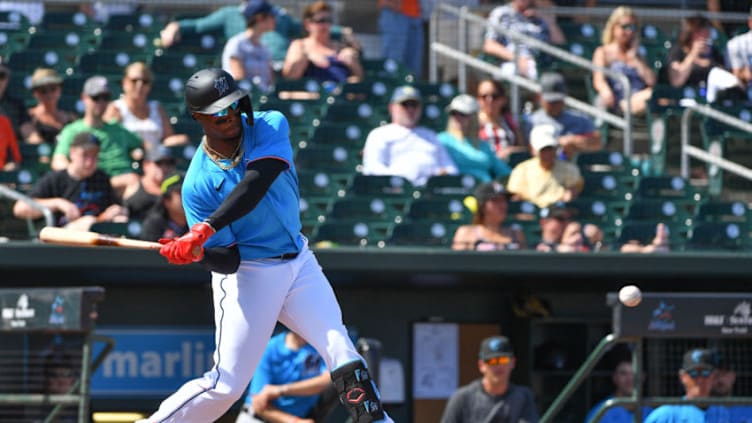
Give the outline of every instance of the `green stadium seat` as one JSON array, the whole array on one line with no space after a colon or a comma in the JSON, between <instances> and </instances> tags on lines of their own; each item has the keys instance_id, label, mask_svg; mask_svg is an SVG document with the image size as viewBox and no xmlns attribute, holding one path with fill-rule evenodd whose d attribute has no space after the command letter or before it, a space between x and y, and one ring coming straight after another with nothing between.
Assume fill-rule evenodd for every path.
<instances>
[{"instance_id":1,"label":"green stadium seat","mask_svg":"<svg viewBox=\"0 0 752 423\"><path fill-rule=\"evenodd\" d=\"M518 164L533 157L529 151L517 151L515 152L511 152L508 158L507 162L512 169Z\"/></svg>"},{"instance_id":2,"label":"green stadium seat","mask_svg":"<svg viewBox=\"0 0 752 423\"><path fill-rule=\"evenodd\" d=\"M387 241L387 245L402 246L429 247L450 247L455 232L459 224L450 224L443 222L430 222L423 221L419 222L404 222L394 227L391 236Z\"/></svg>"},{"instance_id":3,"label":"green stadium seat","mask_svg":"<svg viewBox=\"0 0 752 423\"><path fill-rule=\"evenodd\" d=\"M600 200L611 207L620 212L625 210L634 197L633 188L620 180L619 175L615 175L605 172L598 173L583 173L584 185L579 197L581 199Z\"/></svg>"},{"instance_id":4,"label":"green stadium seat","mask_svg":"<svg viewBox=\"0 0 752 423\"><path fill-rule=\"evenodd\" d=\"M672 200L680 203L693 213L703 200L701 193L696 189L686 180L677 176L666 176L650 176L641 178L639 182L635 195L636 198L647 199L655 199Z\"/></svg>"},{"instance_id":5,"label":"green stadium seat","mask_svg":"<svg viewBox=\"0 0 752 423\"><path fill-rule=\"evenodd\" d=\"M621 213L621 209L615 205L601 199L579 198L566 203L566 207L571 209L575 212L574 219L582 223L592 223L597 225L603 229L608 228L612 228L620 222Z\"/></svg>"},{"instance_id":6,"label":"green stadium seat","mask_svg":"<svg viewBox=\"0 0 752 423\"><path fill-rule=\"evenodd\" d=\"M143 32L135 31L133 32L106 32L102 35L97 49L100 51L108 51L143 52L154 52L154 35Z\"/></svg>"},{"instance_id":7,"label":"green stadium seat","mask_svg":"<svg viewBox=\"0 0 752 423\"><path fill-rule=\"evenodd\" d=\"M518 200L514 201L510 200L507 203L507 221L514 222L532 222L536 225L538 225L540 213L540 208L531 202L523 200Z\"/></svg>"},{"instance_id":8,"label":"green stadium seat","mask_svg":"<svg viewBox=\"0 0 752 423\"><path fill-rule=\"evenodd\" d=\"M309 195L301 193L299 204L300 214L301 220L309 222L315 222L316 225L325 221L331 209L334 199L330 196L323 196Z\"/></svg>"},{"instance_id":9,"label":"green stadium seat","mask_svg":"<svg viewBox=\"0 0 752 423\"><path fill-rule=\"evenodd\" d=\"M94 32L92 31L100 25L98 23L90 18L84 13L76 11L46 11L42 19L40 26L46 31L55 30L61 30L85 32Z\"/></svg>"},{"instance_id":10,"label":"green stadium seat","mask_svg":"<svg viewBox=\"0 0 752 423\"><path fill-rule=\"evenodd\" d=\"M155 51L150 63L147 61L151 68L155 74L164 74L182 78L186 80L194 73L199 70L204 68L215 67L219 64L219 56L215 53L196 52L190 51L189 52L170 49L165 51L159 50Z\"/></svg>"},{"instance_id":11,"label":"green stadium seat","mask_svg":"<svg viewBox=\"0 0 752 423\"><path fill-rule=\"evenodd\" d=\"M411 85L420 91L424 103L429 103L445 105L451 103L452 98L459 94L458 90L454 85L447 83L440 83L438 82L434 83L427 81L417 80L410 84Z\"/></svg>"},{"instance_id":12,"label":"green stadium seat","mask_svg":"<svg viewBox=\"0 0 752 423\"><path fill-rule=\"evenodd\" d=\"M23 193L29 192L38 179L39 173L32 168L23 168L15 170L0 171L0 184L6 185L10 188Z\"/></svg>"},{"instance_id":13,"label":"green stadium seat","mask_svg":"<svg viewBox=\"0 0 752 423\"><path fill-rule=\"evenodd\" d=\"M362 127L356 123L330 122L323 121L313 130L313 134L309 141L310 145L339 144L352 144L354 148L362 148L364 144L369 129Z\"/></svg>"},{"instance_id":14,"label":"green stadium seat","mask_svg":"<svg viewBox=\"0 0 752 423\"><path fill-rule=\"evenodd\" d=\"M131 14L120 14L110 16L102 29L113 31L122 32L137 32L156 33L161 27L160 22L152 14L146 13L133 13Z\"/></svg>"},{"instance_id":15,"label":"green stadium seat","mask_svg":"<svg viewBox=\"0 0 752 423\"><path fill-rule=\"evenodd\" d=\"M750 243L749 233L745 229L736 223L703 222L692 228L690 232L686 245L686 250L699 250L706 251L710 250L719 251L737 251L749 249Z\"/></svg>"},{"instance_id":16,"label":"green stadium seat","mask_svg":"<svg viewBox=\"0 0 752 423\"><path fill-rule=\"evenodd\" d=\"M404 205L390 197L362 196L348 196L348 197L336 199L332 206L328 221L347 221L356 220L367 221L371 223L398 223L402 221L402 217L406 212Z\"/></svg>"},{"instance_id":17,"label":"green stadium seat","mask_svg":"<svg viewBox=\"0 0 752 423\"><path fill-rule=\"evenodd\" d=\"M63 30L59 31L51 31L35 32L29 39L26 48L36 50L53 50L57 51L61 54L75 55L95 49L97 44L97 37L93 34L87 34L72 30Z\"/></svg>"},{"instance_id":18,"label":"green stadium seat","mask_svg":"<svg viewBox=\"0 0 752 423\"><path fill-rule=\"evenodd\" d=\"M398 62L392 59L362 59L361 62L364 72L364 80L384 80L391 81L395 84L412 83L415 79L408 69Z\"/></svg>"},{"instance_id":19,"label":"green stadium seat","mask_svg":"<svg viewBox=\"0 0 752 423\"><path fill-rule=\"evenodd\" d=\"M221 52L227 40L221 31L216 31L212 32L183 34L182 33L179 41L170 47L167 51L179 53L210 54L216 56L221 56Z\"/></svg>"},{"instance_id":20,"label":"green stadium seat","mask_svg":"<svg viewBox=\"0 0 752 423\"><path fill-rule=\"evenodd\" d=\"M671 38L658 26L651 24L645 24L640 28L641 40L642 44L650 46L659 46L664 48L664 52L668 52L671 46Z\"/></svg>"},{"instance_id":21,"label":"green stadium seat","mask_svg":"<svg viewBox=\"0 0 752 423\"><path fill-rule=\"evenodd\" d=\"M131 221L127 222L96 222L91 225L90 231L112 236L120 237L139 238L141 234L141 223L136 221Z\"/></svg>"},{"instance_id":22,"label":"green stadium seat","mask_svg":"<svg viewBox=\"0 0 752 423\"><path fill-rule=\"evenodd\" d=\"M448 195L452 196L461 195L472 195L478 181L472 175L436 175L429 178L425 186L422 191L425 196L439 196Z\"/></svg>"},{"instance_id":23,"label":"green stadium seat","mask_svg":"<svg viewBox=\"0 0 752 423\"><path fill-rule=\"evenodd\" d=\"M360 246L377 245L388 237L391 230L390 226L385 226L366 221L331 222L327 220L317 228L313 237L315 244L325 242L329 242L338 245Z\"/></svg>"},{"instance_id":24,"label":"green stadium seat","mask_svg":"<svg viewBox=\"0 0 752 423\"><path fill-rule=\"evenodd\" d=\"M55 49L44 49L36 50L27 49L18 51L12 53L7 61L7 66L14 72L30 75L37 67L48 67L56 70L63 75L72 70L75 66L76 55L69 55L64 53L64 50L59 51Z\"/></svg>"},{"instance_id":25,"label":"green stadium seat","mask_svg":"<svg viewBox=\"0 0 752 423\"><path fill-rule=\"evenodd\" d=\"M365 102L356 103L345 101L336 101L327 106L322 120L329 122L340 122L349 123L358 122L360 126L375 128L388 121L386 112L386 108L369 104Z\"/></svg>"},{"instance_id":26,"label":"green stadium seat","mask_svg":"<svg viewBox=\"0 0 752 423\"><path fill-rule=\"evenodd\" d=\"M362 102L366 102L375 106L385 107L389 102L394 87L389 81L373 80L367 81L353 82L342 84L338 97L347 101Z\"/></svg>"},{"instance_id":27,"label":"green stadium seat","mask_svg":"<svg viewBox=\"0 0 752 423\"><path fill-rule=\"evenodd\" d=\"M297 171L298 176L299 186L301 196L320 196L333 198L338 197L344 197L351 178L349 175L344 178L336 178L325 172L314 169L301 169Z\"/></svg>"},{"instance_id":28,"label":"green stadium seat","mask_svg":"<svg viewBox=\"0 0 752 423\"><path fill-rule=\"evenodd\" d=\"M639 198L632 202L625 217L625 221L661 221L665 223L670 223L683 224L688 227L692 225L692 218L694 214L685 208L680 202L676 202L670 199L643 199Z\"/></svg>"},{"instance_id":29,"label":"green stadium seat","mask_svg":"<svg viewBox=\"0 0 752 423\"><path fill-rule=\"evenodd\" d=\"M432 103L424 103L421 118L419 122L420 125L427 127L437 132L445 131L447 124L448 116L444 109L444 105Z\"/></svg>"},{"instance_id":30,"label":"green stadium seat","mask_svg":"<svg viewBox=\"0 0 752 423\"><path fill-rule=\"evenodd\" d=\"M465 224L469 223L472 219L472 213L463 204L464 195L458 195L454 196L447 196L417 199L411 203L409 211L407 215L411 221L441 222Z\"/></svg>"},{"instance_id":31,"label":"green stadium seat","mask_svg":"<svg viewBox=\"0 0 752 423\"><path fill-rule=\"evenodd\" d=\"M353 174L359 166L361 161L359 156L347 148L342 146L328 146L312 146L302 149L297 152L295 161L298 169L314 169L344 174Z\"/></svg>"},{"instance_id":32,"label":"green stadium seat","mask_svg":"<svg viewBox=\"0 0 752 423\"><path fill-rule=\"evenodd\" d=\"M577 42L601 43L601 32L599 28L590 23L582 23L574 21L560 21L562 22L557 22L565 36L568 43Z\"/></svg>"},{"instance_id":33,"label":"green stadium seat","mask_svg":"<svg viewBox=\"0 0 752 423\"><path fill-rule=\"evenodd\" d=\"M752 211L748 205L739 201L711 200L700 205L695 218L695 223L703 222L720 223L736 223L744 227L748 227L752 226Z\"/></svg>"},{"instance_id":34,"label":"green stadium seat","mask_svg":"<svg viewBox=\"0 0 752 423\"><path fill-rule=\"evenodd\" d=\"M0 11L0 26L3 30L18 31L27 31L31 25L29 20L25 14L15 11L9 10L11 11L5 10L7 11Z\"/></svg>"},{"instance_id":35,"label":"green stadium seat","mask_svg":"<svg viewBox=\"0 0 752 423\"><path fill-rule=\"evenodd\" d=\"M280 99L297 98L293 93L305 93L301 98L305 98L317 100L321 99L325 91L325 89L321 81L313 78L285 79L283 78L275 81L274 88L272 96ZM302 96L296 96L299 98Z\"/></svg>"},{"instance_id":36,"label":"green stadium seat","mask_svg":"<svg viewBox=\"0 0 752 423\"><path fill-rule=\"evenodd\" d=\"M350 189L350 193L354 195L369 196L386 196L403 198L407 200L411 200L419 196L419 191L406 179L400 176L382 175L364 175L359 173L354 176Z\"/></svg>"},{"instance_id":37,"label":"green stadium seat","mask_svg":"<svg viewBox=\"0 0 752 423\"><path fill-rule=\"evenodd\" d=\"M137 61L143 61L148 63L149 55L141 52L127 51L96 51L87 53L81 55L78 64L78 69L83 75L102 74L107 76L116 77L118 81L123 75L125 67L131 63ZM176 66L174 62L172 66Z\"/></svg>"}]
</instances>

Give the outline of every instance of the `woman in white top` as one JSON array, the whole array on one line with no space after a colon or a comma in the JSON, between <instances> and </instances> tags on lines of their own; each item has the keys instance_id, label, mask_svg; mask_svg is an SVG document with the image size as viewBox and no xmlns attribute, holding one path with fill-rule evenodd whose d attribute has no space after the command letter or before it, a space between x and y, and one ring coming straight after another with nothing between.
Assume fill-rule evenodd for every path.
<instances>
[{"instance_id":1,"label":"woman in white top","mask_svg":"<svg viewBox=\"0 0 752 423\"><path fill-rule=\"evenodd\" d=\"M120 98L110 103L104 117L106 121L118 121L127 129L142 138L145 149L149 150L159 145L171 146L185 144L189 141L186 134L175 134L164 109L158 101L148 99L153 81L153 74L146 64L142 62L134 62L126 67L122 81L123 93Z\"/></svg>"},{"instance_id":2,"label":"woman in white top","mask_svg":"<svg viewBox=\"0 0 752 423\"><path fill-rule=\"evenodd\" d=\"M248 80L265 92L270 92L273 81L272 56L268 48L261 43L261 36L266 32L273 30L275 26L275 18L272 6L264 0L249 2L244 11L246 22L246 30L230 38L225 45L222 55L222 68L231 74L236 81L243 80Z\"/></svg>"}]
</instances>

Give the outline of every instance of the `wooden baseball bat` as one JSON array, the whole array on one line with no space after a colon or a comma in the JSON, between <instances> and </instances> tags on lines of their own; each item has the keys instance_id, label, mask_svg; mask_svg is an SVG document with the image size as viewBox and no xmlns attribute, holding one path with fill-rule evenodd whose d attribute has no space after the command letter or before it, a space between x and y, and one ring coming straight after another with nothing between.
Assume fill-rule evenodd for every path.
<instances>
[{"instance_id":1,"label":"wooden baseball bat","mask_svg":"<svg viewBox=\"0 0 752 423\"><path fill-rule=\"evenodd\" d=\"M94 247L95 246L113 246L127 248L155 250L159 250L162 245L156 242L145 241L127 238L115 237L94 232L81 231L49 226L43 228L40 232L39 237L41 241L48 243L72 246Z\"/></svg>"}]
</instances>

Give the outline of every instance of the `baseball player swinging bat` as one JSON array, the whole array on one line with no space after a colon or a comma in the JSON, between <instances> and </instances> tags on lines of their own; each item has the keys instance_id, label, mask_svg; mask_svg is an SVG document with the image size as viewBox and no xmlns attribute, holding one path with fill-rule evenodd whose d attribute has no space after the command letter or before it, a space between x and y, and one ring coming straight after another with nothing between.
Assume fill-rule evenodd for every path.
<instances>
[{"instance_id":1,"label":"baseball player swinging bat","mask_svg":"<svg viewBox=\"0 0 752 423\"><path fill-rule=\"evenodd\" d=\"M154 250L159 250L162 245L156 242L145 241L127 238L116 237L98 233L47 226L40 230L39 239L46 243L73 246L93 247L96 246L113 246L127 248Z\"/></svg>"}]
</instances>

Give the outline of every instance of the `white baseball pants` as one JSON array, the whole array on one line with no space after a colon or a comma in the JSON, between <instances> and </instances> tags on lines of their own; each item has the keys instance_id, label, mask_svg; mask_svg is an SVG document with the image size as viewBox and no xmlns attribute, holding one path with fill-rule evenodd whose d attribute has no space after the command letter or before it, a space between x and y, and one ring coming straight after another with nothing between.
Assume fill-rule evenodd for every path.
<instances>
[{"instance_id":1,"label":"white baseball pants","mask_svg":"<svg viewBox=\"0 0 752 423\"><path fill-rule=\"evenodd\" d=\"M242 261L236 274L227 275L212 273L212 281L216 331L215 338L214 367L199 378L187 382L172 395L162 402L158 411L145 421L152 423L160 422L201 423L213 422L224 414L243 394L259 362L278 320L290 329L305 338L322 356L330 371L353 360L362 360L352 343L342 322L341 310L331 287L313 253L305 245L298 257L291 260L267 259Z\"/></svg>"}]
</instances>

